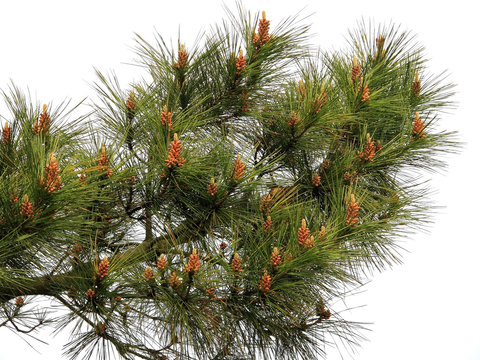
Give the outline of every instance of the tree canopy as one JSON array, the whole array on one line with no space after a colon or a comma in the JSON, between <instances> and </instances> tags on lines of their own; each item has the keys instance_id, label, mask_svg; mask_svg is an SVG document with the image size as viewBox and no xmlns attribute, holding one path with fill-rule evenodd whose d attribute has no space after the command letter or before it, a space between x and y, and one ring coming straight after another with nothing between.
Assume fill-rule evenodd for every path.
<instances>
[{"instance_id":1,"label":"tree canopy","mask_svg":"<svg viewBox=\"0 0 480 360\"><path fill-rule=\"evenodd\" d=\"M69 358L109 358L114 354L127 359L311 359L323 355L325 346L333 335L353 344L358 338L357 326L330 307L333 301L364 282L373 270L382 270L399 261L399 240L428 221L428 190L420 174L442 168L441 154L455 149L454 133L442 131L437 124L441 114L450 104L452 86L428 71L422 50L411 34L394 25L380 26L365 23L351 32L348 50L322 53L309 44L308 26L296 16L280 21L268 19L265 13L252 15L240 7L193 45L179 43L175 48L168 47L159 33L152 44L137 36L136 53L148 76L125 90L114 76L99 73L95 87L99 99L88 114L76 116L77 109L67 103L38 105L13 85L3 95L11 114L3 116L0 152L0 325L27 334L47 325L72 334L64 354ZM51 306L37 305L50 299Z\"/></svg>"}]
</instances>

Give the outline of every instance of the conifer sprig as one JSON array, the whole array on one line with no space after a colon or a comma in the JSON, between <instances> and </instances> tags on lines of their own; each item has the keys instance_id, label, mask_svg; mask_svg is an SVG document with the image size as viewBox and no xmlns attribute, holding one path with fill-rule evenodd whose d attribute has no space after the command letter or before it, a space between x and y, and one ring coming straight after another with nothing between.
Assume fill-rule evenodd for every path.
<instances>
[{"instance_id":1,"label":"conifer sprig","mask_svg":"<svg viewBox=\"0 0 480 360\"><path fill-rule=\"evenodd\" d=\"M348 50L330 53L315 52L308 43L308 28L298 14L283 21L269 17L269 11L251 15L238 4L238 15L228 10L228 20L201 35L193 45L181 42L170 48L158 33L152 45L138 35L136 53L150 77L123 89L116 75L99 73L94 87L99 97L90 114L66 124L72 110L67 104L36 106L14 86L4 97L12 115L1 122L0 170L0 302L8 318L0 317L0 326L21 323L33 330L46 323L45 316L55 321L56 331L74 329L65 353L70 359L108 356L112 350L124 358L226 358L253 357L290 359L324 356L323 345L338 337L350 344L358 342L360 325L346 321L335 309L335 300L361 284L373 269L382 270L401 259L399 240L429 221L428 194L418 170L436 171L443 166L441 154L456 149L455 134L441 131L438 125L441 113L451 105L452 86L439 77L429 74L422 50L411 35L394 25L378 26L362 23L352 32ZM61 315L36 313L36 320L25 318L25 310L37 295L50 297L67 312Z\"/></svg>"}]
</instances>

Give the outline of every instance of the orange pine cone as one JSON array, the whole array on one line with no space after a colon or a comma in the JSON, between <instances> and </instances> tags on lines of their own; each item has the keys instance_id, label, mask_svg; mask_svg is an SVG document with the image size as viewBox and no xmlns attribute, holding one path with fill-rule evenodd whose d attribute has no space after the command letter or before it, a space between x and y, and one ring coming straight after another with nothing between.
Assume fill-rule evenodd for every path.
<instances>
[{"instance_id":1,"label":"orange pine cone","mask_svg":"<svg viewBox=\"0 0 480 360\"><path fill-rule=\"evenodd\" d=\"M167 260L164 254L161 254L159 258L157 260L157 268L160 270L166 269L165 268L167 264Z\"/></svg>"},{"instance_id":2,"label":"orange pine cone","mask_svg":"<svg viewBox=\"0 0 480 360\"><path fill-rule=\"evenodd\" d=\"M27 194L25 194L24 197L23 201L21 205L21 209L20 214L25 217L28 218L32 217L34 212L32 203L30 202Z\"/></svg>"},{"instance_id":3,"label":"orange pine cone","mask_svg":"<svg viewBox=\"0 0 480 360\"><path fill-rule=\"evenodd\" d=\"M353 59L353 64L351 72L351 80L353 81L357 81L361 79L361 69L357 62L357 58L355 56Z\"/></svg>"},{"instance_id":4,"label":"orange pine cone","mask_svg":"<svg viewBox=\"0 0 480 360\"><path fill-rule=\"evenodd\" d=\"M233 180L235 180L237 182L242 178L245 172L244 169L246 168L241 160L240 155L237 154L236 160L234 164L233 175Z\"/></svg>"},{"instance_id":5,"label":"orange pine cone","mask_svg":"<svg viewBox=\"0 0 480 360\"><path fill-rule=\"evenodd\" d=\"M258 34L254 31L252 35L252 40L253 44L258 45L256 46L261 46L259 45L260 41L260 38Z\"/></svg>"},{"instance_id":6,"label":"orange pine cone","mask_svg":"<svg viewBox=\"0 0 480 360\"><path fill-rule=\"evenodd\" d=\"M264 232L267 233L271 231L273 227L273 223L270 216L268 216L264 223L263 228L264 228Z\"/></svg>"},{"instance_id":7,"label":"orange pine cone","mask_svg":"<svg viewBox=\"0 0 480 360\"><path fill-rule=\"evenodd\" d=\"M236 59L236 74L238 75L246 71L246 60L244 56L243 57L243 52L241 49L239 52L239 55Z\"/></svg>"},{"instance_id":8,"label":"orange pine cone","mask_svg":"<svg viewBox=\"0 0 480 360\"><path fill-rule=\"evenodd\" d=\"M103 257L105 258L100 262L97 273L99 277L100 281L101 280L107 276L108 276L109 270L109 261L107 257Z\"/></svg>"},{"instance_id":9,"label":"orange pine cone","mask_svg":"<svg viewBox=\"0 0 480 360\"><path fill-rule=\"evenodd\" d=\"M177 287L181 285L181 283L179 277L175 274L177 273L173 272L170 277L169 280L170 286L173 287Z\"/></svg>"},{"instance_id":10,"label":"orange pine cone","mask_svg":"<svg viewBox=\"0 0 480 360\"><path fill-rule=\"evenodd\" d=\"M42 132L46 135L47 135L49 130L50 124L50 117L47 112L47 106L45 103L43 106L43 111L40 115L40 119L38 121L38 118L35 125L34 125L32 130L34 134L38 135L41 131Z\"/></svg>"},{"instance_id":11,"label":"orange pine cone","mask_svg":"<svg viewBox=\"0 0 480 360\"><path fill-rule=\"evenodd\" d=\"M194 275L196 274L200 266L200 258L198 254L197 255L197 250L194 248L191 253L189 257L189 262L185 267L184 272L193 274Z\"/></svg>"},{"instance_id":12,"label":"orange pine cone","mask_svg":"<svg viewBox=\"0 0 480 360\"><path fill-rule=\"evenodd\" d=\"M316 173L315 173L312 178L312 184L314 187L318 187L320 185L321 179L320 175L319 175Z\"/></svg>"},{"instance_id":13,"label":"orange pine cone","mask_svg":"<svg viewBox=\"0 0 480 360\"><path fill-rule=\"evenodd\" d=\"M48 132L50 125L50 117L47 112L47 106L45 103L43 106L43 111L41 115L40 116L40 121L39 123L40 127L40 131L42 131L46 134L48 134Z\"/></svg>"},{"instance_id":14,"label":"orange pine cone","mask_svg":"<svg viewBox=\"0 0 480 360\"><path fill-rule=\"evenodd\" d=\"M165 160L165 164L170 168L176 165L179 167L184 165L185 161L180 155L181 149L181 143L178 139L178 136L175 132L174 136L174 140L170 143L170 150L168 156L169 157Z\"/></svg>"},{"instance_id":15,"label":"orange pine cone","mask_svg":"<svg viewBox=\"0 0 480 360\"><path fill-rule=\"evenodd\" d=\"M292 112L288 122L288 126L292 127L298 124L299 119L296 113L294 112Z\"/></svg>"},{"instance_id":16,"label":"orange pine cone","mask_svg":"<svg viewBox=\"0 0 480 360\"><path fill-rule=\"evenodd\" d=\"M270 21L266 19L266 12L262 10L262 19L259 20L258 32L259 40L258 45L261 46L267 42L270 38L269 31Z\"/></svg>"},{"instance_id":17,"label":"orange pine cone","mask_svg":"<svg viewBox=\"0 0 480 360\"><path fill-rule=\"evenodd\" d=\"M238 253L235 253L232 260L231 265L232 271L236 273L239 273L243 271L240 258L239 257Z\"/></svg>"},{"instance_id":18,"label":"orange pine cone","mask_svg":"<svg viewBox=\"0 0 480 360\"><path fill-rule=\"evenodd\" d=\"M359 205L355 200L355 198L353 194L351 194L350 202L348 206L347 212L345 218L345 222L347 226L350 226L355 227L359 220L357 216L359 211Z\"/></svg>"},{"instance_id":19,"label":"orange pine cone","mask_svg":"<svg viewBox=\"0 0 480 360\"><path fill-rule=\"evenodd\" d=\"M361 101L364 102L369 101L370 99L369 94L370 96L370 92L368 86L364 86L363 88Z\"/></svg>"},{"instance_id":20,"label":"orange pine cone","mask_svg":"<svg viewBox=\"0 0 480 360\"><path fill-rule=\"evenodd\" d=\"M264 293L268 293L270 290L272 283L272 279L270 275L269 276L266 270L265 270L260 283L259 285L259 289Z\"/></svg>"},{"instance_id":21,"label":"orange pine cone","mask_svg":"<svg viewBox=\"0 0 480 360\"><path fill-rule=\"evenodd\" d=\"M109 163L109 156L106 150L105 144L102 144L100 151L100 156L98 160L99 169L102 171L105 171L106 175L109 177L111 176L113 172L110 168Z\"/></svg>"},{"instance_id":22,"label":"orange pine cone","mask_svg":"<svg viewBox=\"0 0 480 360\"><path fill-rule=\"evenodd\" d=\"M94 297L95 293L91 288L87 290L86 292L87 298L88 296L91 300Z\"/></svg>"},{"instance_id":23,"label":"orange pine cone","mask_svg":"<svg viewBox=\"0 0 480 360\"><path fill-rule=\"evenodd\" d=\"M424 129L424 122L420 119L419 114L420 113L416 112L416 117L413 123L412 134L413 137L418 139L425 138Z\"/></svg>"},{"instance_id":24,"label":"orange pine cone","mask_svg":"<svg viewBox=\"0 0 480 360\"><path fill-rule=\"evenodd\" d=\"M143 276L145 281L148 282L154 280L154 275L152 270L148 265L144 271L144 275Z\"/></svg>"},{"instance_id":25,"label":"orange pine cone","mask_svg":"<svg viewBox=\"0 0 480 360\"><path fill-rule=\"evenodd\" d=\"M20 307L24 305L24 300L23 298L19 296L19 297L16 298L15 305L18 307Z\"/></svg>"},{"instance_id":26,"label":"orange pine cone","mask_svg":"<svg viewBox=\"0 0 480 360\"><path fill-rule=\"evenodd\" d=\"M307 239L304 244L304 247L308 249L313 248L311 247L315 246L315 242L313 234L312 236L311 234L310 238Z\"/></svg>"},{"instance_id":27,"label":"orange pine cone","mask_svg":"<svg viewBox=\"0 0 480 360\"><path fill-rule=\"evenodd\" d=\"M318 238L320 242L322 242L326 241L327 232L325 226L321 226L321 228L318 232Z\"/></svg>"},{"instance_id":28,"label":"orange pine cone","mask_svg":"<svg viewBox=\"0 0 480 360\"><path fill-rule=\"evenodd\" d=\"M167 123L170 132L172 129L172 113L168 111L168 109L166 105L165 105L163 110L161 114L161 122L164 127Z\"/></svg>"},{"instance_id":29,"label":"orange pine cone","mask_svg":"<svg viewBox=\"0 0 480 360\"><path fill-rule=\"evenodd\" d=\"M12 139L10 138L12 137L11 132L12 134L11 129L8 124L6 121L2 130L2 144L5 145L6 145L10 143Z\"/></svg>"},{"instance_id":30,"label":"orange pine cone","mask_svg":"<svg viewBox=\"0 0 480 360\"><path fill-rule=\"evenodd\" d=\"M275 267L277 267L282 263L281 256L279 249L276 247L274 247L272 252L271 254L270 263Z\"/></svg>"},{"instance_id":31,"label":"orange pine cone","mask_svg":"<svg viewBox=\"0 0 480 360\"><path fill-rule=\"evenodd\" d=\"M253 44L254 44L259 48L262 46L271 39L271 34L270 36L269 31L270 21L266 19L266 15L265 11L262 11L262 18L259 20L258 33L253 32Z\"/></svg>"},{"instance_id":32,"label":"orange pine cone","mask_svg":"<svg viewBox=\"0 0 480 360\"><path fill-rule=\"evenodd\" d=\"M217 193L217 185L215 183L215 179L212 177L210 181L210 184L208 184L207 189L207 193L213 196Z\"/></svg>"},{"instance_id":33,"label":"orange pine cone","mask_svg":"<svg viewBox=\"0 0 480 360\"><path fill-rule=\"evenodd\" d=\"M357 171L352 172L354 173L345 172L344 176L344 180L350 184L356 183L358 179L358 175ZM359 157L359 161L362 161L363 155L363 153L359 153ZM360 157L361 155L362 157L361 159Z\"/></svg>"},{"instance_id":34,"label":"orange pine cone","mask_svg":"<svg viewBox=\"0 0 480 360\"><path fill-rule=\"evenodd\" d=\"M330 168L331 164L330 160L324 159L321 165L321 168L324 170L328 170Z\"/></svg>"},{"instance_id":35,"label":"orange pine cone","mask_svg":"<svg viewBox=\"0 0 480 360\"><path fill-rule=\"evenodd\" d=\"M98 161L99 167L103 170L105 170L107 168L108 164L108 154L106 152L102 152ZM102 147L103 149L103 146Z\"/></svg>"},{"instance_id":36,"label":"orange pine cone","mask_svg":"<svg viewBox=\"0 0 480 360\"><path fill-rule=\"evenodd\" d=\"M63 185L60 178L59 174L60 170L59 170L57 161L53 153L50 153L49 162L46 166L45 169L46 176L40 180L41 183L48 192L51 193L55 191L60 189Z\"/></svg>"},{"instance_id":37,"label":"orange pine cone","mask_svg":"<svg viewBox=\"0 0 480 360\"><path fill-rule=\"evenodd\" d=\"M132 112L136 110L136 105L134 100L134 96L133 92L130 92L129 96L126 102L126 106L128 110Z\"/></svg>"},{"instance_id":38,"label":"orange pine cone","mask_svg":"<svg viewBox=\"0 0 480 360\"><path fill-rule=\"evenodd\" d=\"M421 83L419 79L419 75L417 71L416 75L415 80L412 85L412 91L415 97L419 97L421 90Z\"/></svg>"},{"instance_id":39,"label":"orange pine cone","mask_svg":"<svg viewBox=\"0 0 480 360\"><path fill-rule=\"evenodd\" d=\"M188 62L188 54L186 53L184 44L181 44L181 47L179 52L178 53L178 60L173 66L179 69L182 68L186 68L188 65L187 60Z\"/></svg>"},{"instance_id":40,"label":"orange pine cone","mask_svg":"<svg viewBox=\"0 0 480 360\"><path fill-rule=\"evenodd\" d=\"M304 219L303 218L301 222L301 226L298 230L298 242L300 246L304 246L309 240L310 231L306 226L306 220Z\"/></svg>"},{"instance_id":41,"label":"orange pine cone","mask_svg":"<svg viewBox=\"0 0 480 360\"><path fill-rule=\"evenodd\" d=\"M373 160L374 155L375 157L377 147L372 139L371 141L370 134L367 133L366 138L366 143L364 147L364 151L363 152L359 152L358 157L359 161L368 161L372 162Z\"/></svg>"}]
</instances>

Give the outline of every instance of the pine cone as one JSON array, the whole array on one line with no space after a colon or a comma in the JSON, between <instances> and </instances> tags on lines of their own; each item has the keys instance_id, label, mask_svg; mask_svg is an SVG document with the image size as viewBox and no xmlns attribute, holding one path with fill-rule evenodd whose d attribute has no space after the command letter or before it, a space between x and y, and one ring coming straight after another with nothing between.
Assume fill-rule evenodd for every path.
<instances>
[{"instance_id":1,"label":"pine cone","mask_svg":"<svg viewBox=\"0 0 480 360\"><path fill-rule=\"evenodd\" d=\"M109 270L109 261L107 257L106 257L100 262L97 273L99 277L100 281L101 280L107 276L108 276Z\"/></svg>"},{"instance_id":2,"label":"pine cone","mask_svg":"<svg viewBox=\"0 0 480 360\"><path fill-rule=\"evenodd\" d=\"M304 219L302 219L301 226L298 230L298 242L300 246L304 246L307 242L309 239L310 231L306 226L306 220Z\"/></svg>"},{"instance_id":3,"label":"pine cone","mask_svg":"<svg viewBox=\"0 0 480 360\"><path fill-rule=\"evenodd\" d=\"M266 270L265 270L260 283L259 285L259 289L264 293L268 293L270 290L272 283L272 279L270 275L269 276Z\"/></svg>"},{"instance_id":4,"label":"pine cone","mask_svg":"<svg viewBox=\"0 0 480 360\"><path fill-rule=\"evenodd\" d=\"M165 268L167 264L167 260L164 254L161 254L159 258L157 260L157 268L160 270L166 269Z\"/></svg>"}]
</instances>

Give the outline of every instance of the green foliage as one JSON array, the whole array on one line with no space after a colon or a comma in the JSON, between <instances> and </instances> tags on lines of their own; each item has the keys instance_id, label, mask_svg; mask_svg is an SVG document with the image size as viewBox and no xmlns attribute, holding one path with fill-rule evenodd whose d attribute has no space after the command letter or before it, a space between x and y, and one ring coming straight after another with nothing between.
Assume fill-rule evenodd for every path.
<instances>
[{"instance_id":1,"label":"green foliage","mask_svg":"<svg viewBox=\"0 0 480 360\"><path fill-rule=\"evenodd\" d=\"M100 98L89 115L72 120L68 104L48 105L42 111L14 86L3 96L12 114L5 118L0 149L0 276L1 325L15 328L19 323L33 330L51 320L57 331L72 331L72 341L65 347L68 358L109 358L113 353L127 359L253 359L311 359L323 355L324 347L336 336L355 344L360 326L349 322L331 307L336 298L363 283L373 269L381 270L400 260L398 240L428 221L427 191L419 170L436 171L442 167L441 154L456 149L454 134L437 130L438 115L449 106L452 86L428 73L421 49L409 34L394 26L373 28L363 24L352 34L349 50L332 53L314 52L308 42L307 26L299 25L298 15L279 23L250 15L240 8L238 16L228 12L229 19L202 36L193 47L179 43L177 50L168 48L159 33L153 45L138 36L136 52L150 79L123 90L114 75L99 74L95 87ZM36 312L29 307L47 295L65 312Z\"/></svg>"}]
</instances>

